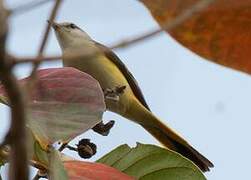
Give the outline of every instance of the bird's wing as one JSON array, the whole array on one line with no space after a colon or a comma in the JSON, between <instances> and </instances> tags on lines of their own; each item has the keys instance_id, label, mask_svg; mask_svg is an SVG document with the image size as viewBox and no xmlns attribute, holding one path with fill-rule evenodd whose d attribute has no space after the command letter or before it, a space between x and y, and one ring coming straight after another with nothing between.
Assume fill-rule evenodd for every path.
<instances>
[{"instance_id":1,"label":"bird's wing","mask_svg":"<svg viewBox=\"0 0 251 180\"><path fill-rule=\"evenodd\" d=\"M95 42L96 46L100 48L100 49L106 56L108 58L116 65L126 78L134 94L137 98L142 104L143 106L149 110L150 110L149 106L148 106L140 88L139 88L138 84L136 80L131 73L127 68L125 65L115 53L105 46L97 42Z\"/></svg>"}]
</instances>

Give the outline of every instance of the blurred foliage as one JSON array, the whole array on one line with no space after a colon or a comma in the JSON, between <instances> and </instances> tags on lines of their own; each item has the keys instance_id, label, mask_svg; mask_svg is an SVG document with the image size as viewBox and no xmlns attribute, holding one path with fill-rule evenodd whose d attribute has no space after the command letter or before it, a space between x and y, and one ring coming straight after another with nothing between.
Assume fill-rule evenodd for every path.
<instances>
[{"instance_id":1,"label":"blurred foliage","mask_svg":"<svg viewBox=\"0 0 251 180\"><path fill-rule=\"evenodd\" d=\"M250 31L251 27L250 21L251 15L251 0L240 1L232 0L215 0L211 5L202 11L197 13L188 20L172 29L169 33L170 35L183 45L192 51L205 58L216 63L241 71L251 74L251 63L250 59L251 53L249 49L251 45L251 35ZM196 3L203 0L189 0L185 1L181 0L174 0L170 1L164 0L141 0L150 11L155 20L162 26L171 21L181 14L181 13L190 8Z\"/></svg>"}]
</instances>

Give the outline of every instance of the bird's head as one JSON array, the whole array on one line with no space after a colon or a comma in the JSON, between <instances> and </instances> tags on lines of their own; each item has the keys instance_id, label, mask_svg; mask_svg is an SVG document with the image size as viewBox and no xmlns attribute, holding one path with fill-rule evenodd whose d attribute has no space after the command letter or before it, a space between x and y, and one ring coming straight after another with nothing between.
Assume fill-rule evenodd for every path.
<instances>
[{"instance_id":1,"label":"bird's head","mask_svg":"<svg viewBox=\"0 0 251 180\"><path fill-rule=\"evenodd\" d=\"M54 30L59 43L62 50L63 50L69 47L74 47L86 41L87 42L91 42L92 40L88 34L81 29L76 25L72 23L68 22L61 23L51 22L48 21L48 23L50 23Z\"/></svg>"}]
</instances>

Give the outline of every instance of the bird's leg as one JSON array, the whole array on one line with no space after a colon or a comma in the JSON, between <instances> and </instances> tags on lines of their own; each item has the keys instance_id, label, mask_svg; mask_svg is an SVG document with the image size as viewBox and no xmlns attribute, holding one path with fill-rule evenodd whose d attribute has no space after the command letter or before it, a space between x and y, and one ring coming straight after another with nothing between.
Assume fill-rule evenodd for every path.
<instances>
[{"instance_id":1,"label":"bird's leg","mask_svg":"<svg viewBox=\"0 0 251 180\"><path fill-rule=\"evenodd\" d=\"M59 142L60 145L61 143L61 145L58 150L59 151L61 152L62 151L66 148L69 142Z\"/></svg>"},{"instance_id":2,"label":"bird's leg","mask_svg":"<svg viewBox=\"0 0 251 180\"><path fill-rule=\"evenodd\" d=\"M46 172L39 170L38 169L37 175L36 173L35 178L34 176L32 180L38 180L42 178L44 178L48 179L48 177L47 172Z\"/></svg>"},{"instance_id":3,"label":"bird's leg","mask_svg":"<svg viewBox=\"0 0 251 180\"><path fill-rule=\"evenodd\" d=\"M126 88L126 86L115 86L117 87L110 89L112 88L103 89L104 96L106 100L111 100L117 102L119 101L119 96L124 93L124 91ZM104 123L103 121L97 124L97 125L92 128L94 132L96 132L101 135L106 136L109 134L110 130L114 125L115 121L112 120L105 124Z\"/></svg>"},{"instance_id":4,"label":"bird's leg","mask_svg":"<svg viewBox=\"0 0 251 180\"><path fill-rule=\"evenodd\" d=\"M108 122L109 123L104 124L103 121L102 121L96 125L92 128L93 131L98 133L99 134L104 135L102 136L107 136L109 134L110 130L114 125L115 121L112 120Z\"/></svg>"},{"instance_id":5,"label":"bird's leg","mask_svg":"<svg viewBox=\"0 0 251 180\"><path fill-rule=\"evenodd\" d=\"M117 101L115 102L119 101L119 96L124 93L124 91L126 88L126 86L116 86L116 87L111 89L109 88L108 88L104 90L103 90L105 98L105 99L115 101Z\"/></svg>"}]
</instances>

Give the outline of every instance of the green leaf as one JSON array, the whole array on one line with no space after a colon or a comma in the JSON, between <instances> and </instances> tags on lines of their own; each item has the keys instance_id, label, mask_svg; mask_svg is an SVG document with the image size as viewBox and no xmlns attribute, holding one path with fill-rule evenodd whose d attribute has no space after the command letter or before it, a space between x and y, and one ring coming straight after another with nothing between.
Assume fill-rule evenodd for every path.
<instances>
[{"instance_id":1,"label":"green leaf","mask_svg":"<svg viewBox=\"0 0 251 180\"><path fill-rule=\"evenodd\" d=\"M166 178L172 180L196 180L207 179L204 177L201 176L203 175L199 175L198 172L191 170L191 168L185 168L179 167L181 168L175 168L161 169L157 171L150 173L140 178L140 180L162 180Z\"/></svg>"},{"instance_id":2,"label":"green leaf","mask_svg":"<svg viewBox=\"0 0 251 180\"><path fill-rule=\"evenodd\" d=\"M49 174L50 178L48 179L55 180L68 180L68 178L67 171L66 173L62 160L61 162L60 152L56 150L52 150L52 152L50 154L50 172Z\"/></svg>"},{"instance_id":3,"label":"green leaf","mask_svg":"<svg viewBox=\"0 0 251 180\"><path fill-rule=\"evenodd\" d=\"M122 158L131 151L131 149L127 144L123 144L125 145L122 145L112 151L106 155L101 158L102 159L97 160L97 162L105 164L111 166L116 162Z\"/></svg>"},{"instance_id":4,"label":"green leaf","mask_svg":"<svg viewBox=\"0 0 251 180\"><path fill-rule=\"evenodd\" d=\"M161 148L157 146L153 145L146 145L138 143L135 148L130 148L126 145L123 145L117 148L100 159L97 162L106 164L119 170L129 175L141 180L146 180L150 179L159 180L165 179L176 180L184 179L189 180L204 180L206 179L200 170L189 160L177 153L167 149Z\"/></svg>"},{"instance_id":5,"label":"green leaf","mask_svg":"<svg viewBox=\"0 0 251 180\"><path fill-rule=\"evenodd\" d=\"M0 173L1 171L1 167L4 166L4 165L6 162L7 161L3 159L5 158L0 157ZM0 180L2 180L1 173L0 175Z\"/></svg>"},{"instance_id":6,"label":"green leaf","mask_svg":"<svg viewBox=\"0 0 251 180\"><path fill-rule=\"evenodd\" d=\"M7 105L8 105L8 100L6 96L1 96L0 94L0 103Z\"/></svg>"},{"instance_id":7,"label":"green leaf","mask_svg":"<svg viewBox=\"0 0 251 180\"><path fill-rule=\"evenodd\" d=\"M10 149L9 145L3 145L2 147L1 145L0 152L0 169L2 165L3 166L4 166L6 162L7 163L8 162L8 158L10 153Z\"/></svg>"},{"instance_id":8,"label":"green leaf","mask_svg":"<svg viewBox=\"0 0 251 180\"><path fill-rule=\"evenodd\" d=\"M6 160L1 157L0 158L0 169L2 165L3 167L4 165L6 161Z\"/></svg>"},{"instance_id":9,"label":"green leaf","mask_svg":"<svg viewBox=\"0 0 251 180\"><path fill-rule=\"evenodd\" d=\"M8 101L7 94L5 91L5 88L1 82L0 83L0 103L7 105L8 105Z\"/></svg>"},{"instance_id":10,"label":"green leaf","mask_svg":"<svg viewBox=\"0 0 251 180\"><path fill-rule=\"evenodd\" d=\"M44 150L42 148L40 144L36 141L34 143L34 152L35 156L37 159L37 161L48 167L49 165L48 153Z\"/></svg>"}]
</instances>

